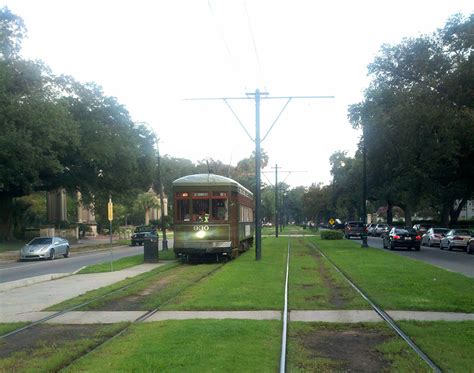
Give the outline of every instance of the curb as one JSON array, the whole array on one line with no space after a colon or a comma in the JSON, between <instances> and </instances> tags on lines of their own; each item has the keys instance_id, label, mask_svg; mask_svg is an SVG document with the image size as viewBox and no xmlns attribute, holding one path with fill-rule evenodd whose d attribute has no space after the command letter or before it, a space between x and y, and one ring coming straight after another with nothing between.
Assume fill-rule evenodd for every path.
<instances>
[{"instance_id":1,"label":"curb","mask_svg":"<svg viewBox=\"0 0 474 373\"><path fill-rule=\"evenodd\" d=\"M72 273L57 273L55 274L50 274L44 275L13 281L8 282L0 284L0 292L8 291L15 288L27 286L42 282L50 281L64 277L70 276Z\"/></svg>"}]
</instances>

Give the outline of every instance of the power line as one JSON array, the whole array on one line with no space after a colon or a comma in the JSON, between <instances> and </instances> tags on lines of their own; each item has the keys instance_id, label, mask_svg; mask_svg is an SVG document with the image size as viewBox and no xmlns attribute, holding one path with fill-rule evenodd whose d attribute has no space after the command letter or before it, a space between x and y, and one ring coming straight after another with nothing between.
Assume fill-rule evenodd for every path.
<instances>
[{"instance_id":1,"label":"power line","mask_svg":"<svg viewBox=\"0 0 474 373\"><path fill-rule=\"evenodd\" d=\"M266 86L264 81L263 72L260 60L256 43L253 30L251 24L246 1L247 0L243 0L244 4L245 12L247 17L249 30L253 44L254 50L255 53L260 75L263 83L264 87Z\"/></svg>"}]
</instances>

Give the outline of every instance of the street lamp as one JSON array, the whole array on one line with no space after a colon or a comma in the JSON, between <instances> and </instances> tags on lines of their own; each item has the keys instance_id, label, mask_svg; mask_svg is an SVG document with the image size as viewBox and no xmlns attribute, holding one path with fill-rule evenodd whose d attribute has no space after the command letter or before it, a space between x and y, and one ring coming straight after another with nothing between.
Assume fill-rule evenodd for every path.
<instances>
[{"instance_id":1,"label":"street lamp","mask_svg":"<svg viewBox=\"0 0 474 373\"><path fill-rule=\"evenodd\" d=\"M363 178L362 209L362 221L364 225L366 230L367 216L367 208L366 204L367 196L367 153L366 144L365 127L363 124L362 128L363 132L362 143L363 170ZM367 238L367 234L363 234L362 239L361 248L368 248Z\"/></svg>"}]
</instances>

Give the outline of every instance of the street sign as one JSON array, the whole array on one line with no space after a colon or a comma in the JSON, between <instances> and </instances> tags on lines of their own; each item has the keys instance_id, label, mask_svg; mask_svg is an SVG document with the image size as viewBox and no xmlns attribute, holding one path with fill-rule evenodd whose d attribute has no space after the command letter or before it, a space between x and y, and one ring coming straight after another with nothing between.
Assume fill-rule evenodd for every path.
<instances>
[{"instance_id":1,"label":"street sign","mask_svg":"<svg viewBox=\"0 0 474 373\"><path fill-rule=\"evenodd\" d=\"M335 220L332 218L329 219L329 224L332 225L336 224L335 223Z\"/></svg>"},{"instance_id":2,"label":"street sign","mask_svg":"<svg viewBox=\"0 0 474 373\"><path fill-rule=\"evenodd\" d=\"M108 206L108 220L111 221L113 220L113 204L111 199L109 199Z\"/></svg>"}]
</instances>

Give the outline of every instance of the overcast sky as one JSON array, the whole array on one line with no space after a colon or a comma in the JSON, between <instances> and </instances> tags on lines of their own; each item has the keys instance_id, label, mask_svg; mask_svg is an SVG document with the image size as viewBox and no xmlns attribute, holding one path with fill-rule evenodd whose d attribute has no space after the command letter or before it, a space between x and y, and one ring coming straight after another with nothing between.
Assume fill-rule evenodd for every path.
<instances>
[{"instance_id":1,"label":"overcast sky","mask_svg":"<svg viewBox=\"0 0 474 373\"><path fill-rule=\"evenodd\" d=\"M367 67L384 43L398 43L404 37L413 37L432 32L442 27L450 16L458 12L468 15L474 11L474 2L463 0L422 1L410 0L389 1L247 0L136 0L132 1L0 0L1 4L23 18L28 29L28 39L24 42L23 55L28 58L43 60L57 74L68 74L81 81L93 81L102 86L106 94L117 97L129 110L134 121L146 122L153 126L161 140L160 153L196 161L211 157L234 165L241 159L249 156L255 147L224 101L186 101L185 98L230 97L244 97L258 88L271 96L332 95L334 99L295 100L290 103L261 146L270 156L270 167L276 164L284 170L306 171L280 175L291 186L330 182L329 157L334 151L344 150L353 155L360 135L347 122L347 106L361 101L363 90L368 86ZM252 100L228 101L251 135L255 137L255 106ZM264 100L261 106L261 134L265 134L286 102L282 100ZM261 181L273 181L275 177L267 172Z\"/></svg>"}]
</instances>

